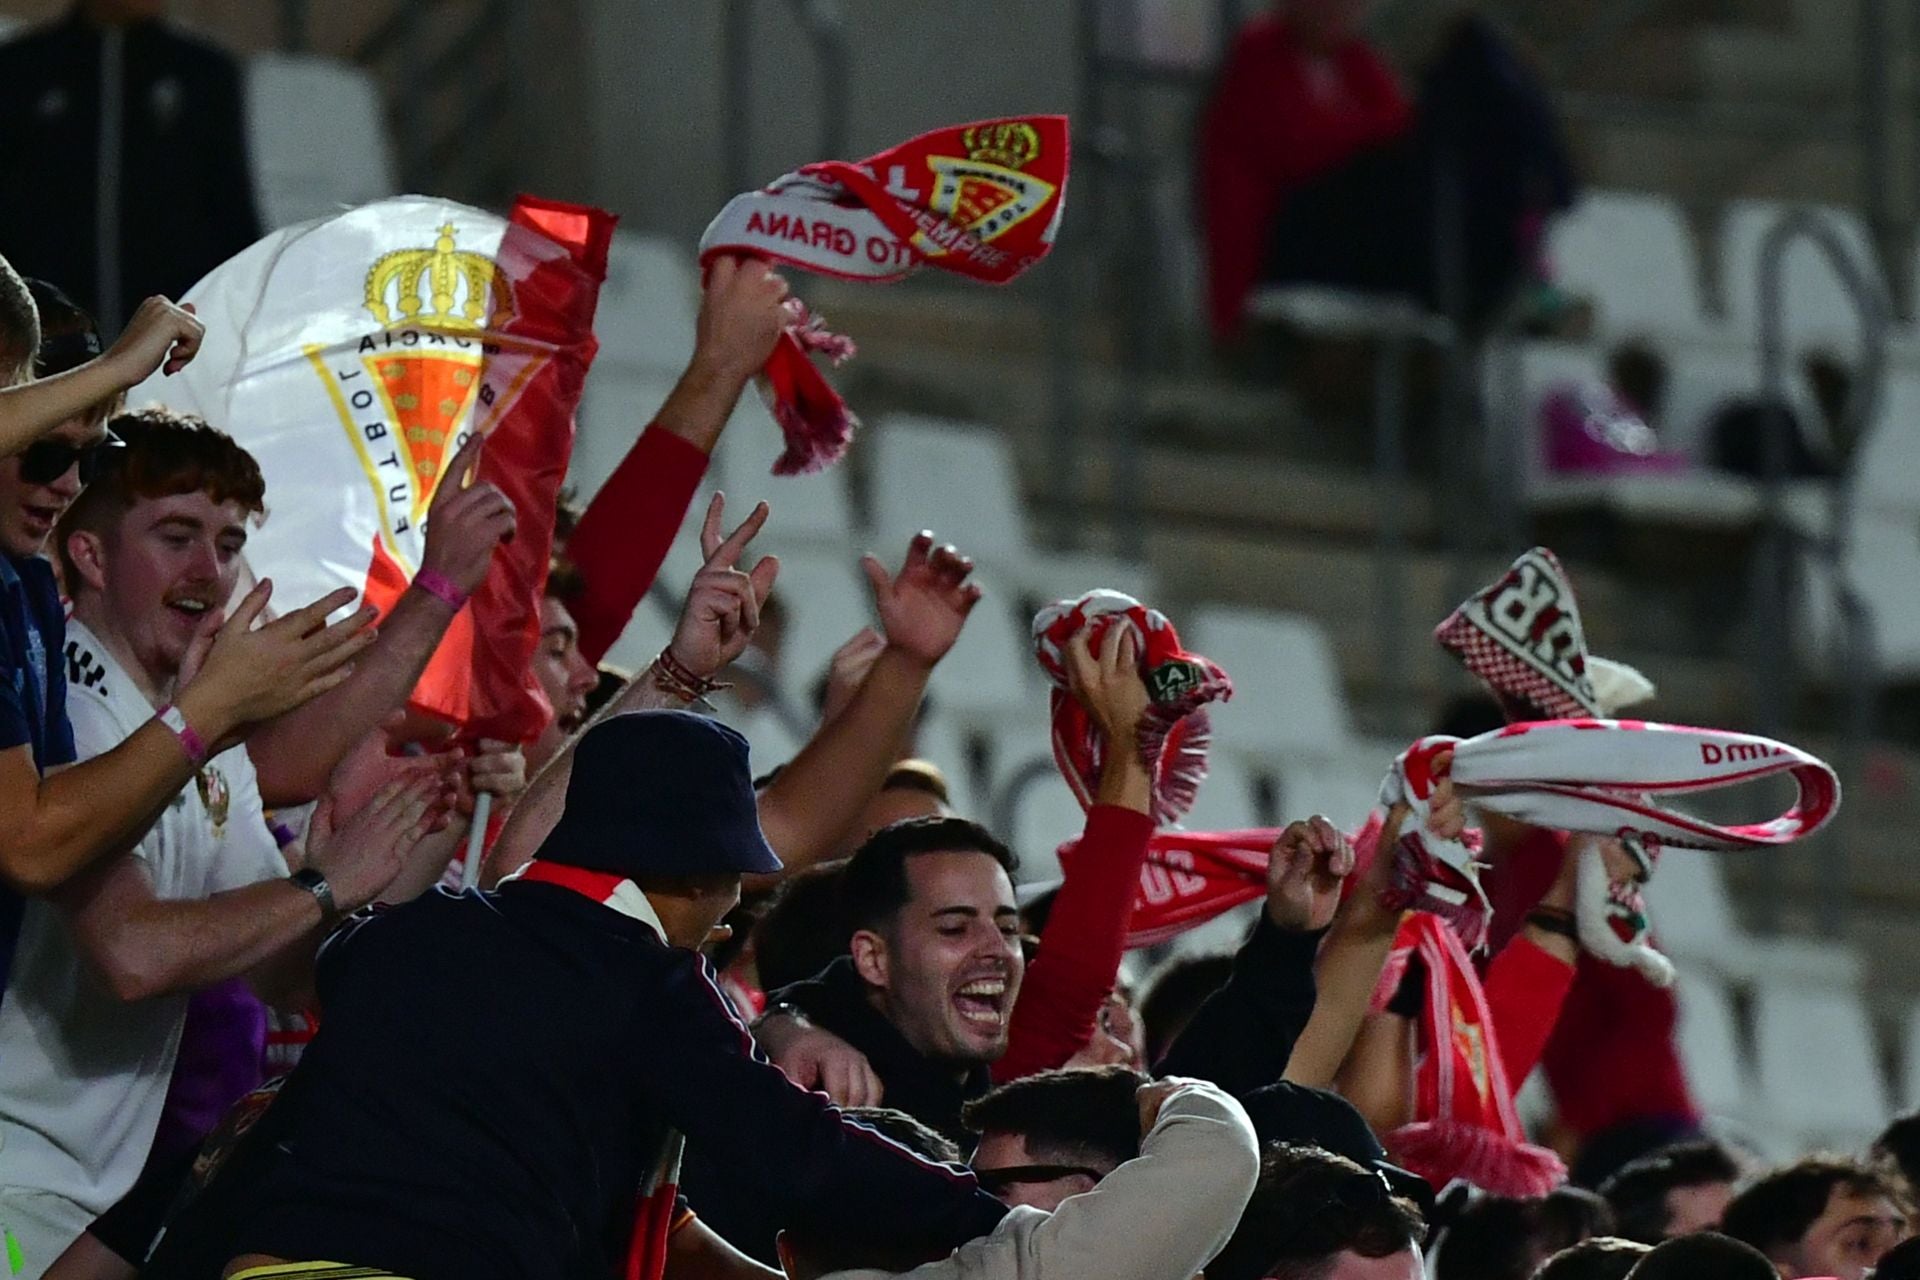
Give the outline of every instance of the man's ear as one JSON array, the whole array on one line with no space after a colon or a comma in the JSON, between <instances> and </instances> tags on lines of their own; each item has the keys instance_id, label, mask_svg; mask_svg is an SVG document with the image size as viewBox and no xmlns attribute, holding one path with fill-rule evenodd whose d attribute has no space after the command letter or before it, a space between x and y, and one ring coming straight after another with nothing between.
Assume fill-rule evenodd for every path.
<instances>
[{"instance_id":1,"label":"man's ear","mask_svg":"<svg viewBox=\"0 0 1920 1280\"><path fill-rule=\"evenodd\" d=\"M106 559L103 540L98 534L88 530L77 529L68 534L66 542L67 554L87 587L97 592L105 591ZM68 584L69 595L73 594L73 584Z\"/></svg>"},{"instance_id":2,"label":"man's ear","mask_svg":"<svg viewBox=\"0 0 1920 1280\"><path fill-rule=\"evenodd\" d=\"M789 1278L799 1275L788 1236L784 1230L776 1233L775 1244L776 1258L781 1269Z\"/></svg>"},{"instance_id":3,"label":"man's ear","mask_svg":"<svg viewBox=\"0 0 1920 1280\"><path fill-rule=\"evenodd\" d=\"M854 933L850 941L850 952L856 972L865 983L880 990L886 990L890 987L889 958L886 943L882 935L868 930L859 930Z\"/></svg>"}]
</instances>

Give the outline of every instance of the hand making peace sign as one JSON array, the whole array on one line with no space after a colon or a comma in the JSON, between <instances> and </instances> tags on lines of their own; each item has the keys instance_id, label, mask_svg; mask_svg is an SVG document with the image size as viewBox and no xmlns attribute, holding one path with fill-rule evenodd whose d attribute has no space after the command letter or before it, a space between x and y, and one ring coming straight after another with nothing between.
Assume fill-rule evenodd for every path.
<instances>
[{"instance_id":1,"label":"hand making peace sign","mask_svg":"<svg viewBox=\"0 0 1920 1280\"><path fill-rule=\"evenodd\" d=\"M705 563L695 576L669 648L676 659L697 677L710 678L730 664L746 647L758 625L761 605L770 596L780 566L777 557L763 557L747 572L737 567L751 542L765 524L771 510L762 501L739 527L723 538L724 494L714 493L700 534Z\"/></svg>"}]
</instances>

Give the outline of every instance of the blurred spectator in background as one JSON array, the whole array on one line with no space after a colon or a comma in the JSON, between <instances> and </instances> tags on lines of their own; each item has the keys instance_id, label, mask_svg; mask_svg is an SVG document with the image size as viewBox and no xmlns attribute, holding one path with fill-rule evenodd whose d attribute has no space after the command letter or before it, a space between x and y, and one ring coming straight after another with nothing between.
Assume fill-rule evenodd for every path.
<instances>
[{"instance_id":1,"label":"blurred spectator in background","mask_svg":"<svg viewBox=\"0 0 1920 1280\"><path fill-rule=\"evenodd\" d=\"M1544 1261L1582 1241L1613 1232L1612 1213L1596 1194L1571 1187L1562 1187L1536 1200L1485 1195L1467 1206L1447 1230L1439 1250L1434 1280L1527 1280Z\"/></svg>"},{"instance_id":2,"label":"blurred spectator in background","mask_svg":"<svg viewBox=\"0 0 1920 1280\"><path fill-rule=\"evenodd\" d=\"M1223 987L1233 973L1234 958L1228 953L1173 958L1143 982L1144 992L1140 1005L1147 1061L1158 1062L1212 994Z\"/></svg>"},{"instance_id":3,"label":"blurred spectator in background","mask_svg":"<svg viewBox=\"0 0 1920 1280\"><path fill-rule=\"evenodd\" d=\"M1674 473L1687 468L1687 455L1662 448L1656 427L1663 405L1669 371L1663 358L1647 344L1629 340L1610 352L1605 380L1579 380L1562 383L1548 390L1537 413L1547 467L1550 472L1605 475L1625 473Z\"/></svg>"},{"instance_id":4,"label":"blurred spectator in background","mask_svg":"<svg viewBox=\"0 0 1920 1280\"><path fill-rule=\"evenodd\" d=\"M1873 1158L1890 1165L1897 1171L1910 1189L1920 1188L1920 1112L1910 1112L1894 1119L1875 1141L1870 1153Z\"/></svg>"},{"instance_id":5,"label":"blurred spectator in background","mask_svg":"<svg viewBox=\"0 0 1920 1280\"><path fill-rule=\"evenodd\" d=\"M1854 374L1840 357L1830 352L1816 350L1802 354L1799 369L1811 392L1817 419L1809 424L1791 402L1777 409L1786 429L1784 475L1789 478L1836 478L1843 474L1856 442L1847 412L1854 389ZM1712 461L1721 470L1762 479L1768 471L1767 435L1773 418L1769 402L1758 394L1729 401L1715 411L1707 431Z\"/></svg>"},{"instance_id":6,"label":"blurred spectator in background","mask_svg":"<svg viewBox=\"0 0 1920 1280\"><path fill-rule=\"evenodd\" d=\"M1624 1280L1641 1260L1652 1252L1650 1245L1609 1236L1591 1238L1553 1255L1534 1274L1532 1280Z\"/></svg>"},{"instance_id":7,"label":"blurred spectator in background","mask_svg":"<svg viewBox=\"0 0 1920 1280\"><path fill-rule=\"evenodd\" d=\"M1761 1251L1774 1264L1783 1280L1813 1277L1864 1280L1885 1253L1908 1236L1912 1209L1904 1183L1872 1166L1851 1159L1811 1156L1770 1172L1740 1194L1726 1209L1724 1233Z\"/></svg>"},{"instance_id":8,"label":"blurred spectator in background","mask_svg":"<svg viewBox=\"0 0 1920 1280\"><path fill-rule=\"evenodd\" d=\"M151 294L177 296L261 234L246 151L241 68L229 54L164 22L165 0L79 0L64 19L0 46L0 242L21 271L57 280L91 311L107 336L116 335L142 299Z\"/></svg>"},{"instance_id":9,"label":"blurred spectator in background","mask_svg":"<svg viewBox=\"0 0 1920 1280\"><path fill-rule=\"evenodd\" d=\"M1629 1163L1600 1186L1600 1193L1613 1209L1618 1234L1630 1240L1656 1245L1667 1238L1720 1229L1740 1168L1724 1147L1710 1139L1674 1145Z\"/></svg>"},{"instance_id":10,"label":"blurred spectator in background","mask_svg":"<svg viewBox=\"0 0 1920 1280\"><path fill-rule=\"evenodd\" d=\"M1248 293L1259 281L1322 284L1412 297L1429 307L1479 323L1501 310L1534 262L1546 216L1571 204L1575 183L1557 121L1537 78L1487 22L1469 13L1459 15L1423 80L1418 105L1410 104L1391 69L1360 34L1370 0L1280 0L1273 12L1250 22L1237 37L1203 116L1199 140L1198 191L1209 258L1210 314L1217 339L1237 335ZM1449 218L1442 206L1460 212L1449 233L1461 247L1459 297L1452 298L1438 242Z\"/></svg>"}]
</instances>

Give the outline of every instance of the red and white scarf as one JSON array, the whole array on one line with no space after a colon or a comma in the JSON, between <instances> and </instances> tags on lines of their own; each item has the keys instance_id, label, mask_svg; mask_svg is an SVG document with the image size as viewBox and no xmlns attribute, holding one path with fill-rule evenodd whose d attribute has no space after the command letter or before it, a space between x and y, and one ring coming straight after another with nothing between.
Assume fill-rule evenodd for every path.
<instances>
[{"instance_id":1,"label":"red and white scarf","mask_svg":"<svg viewBox=\"0 0 1920 1280\"><path fill-rule=\"evenodd\" d=\"M1069 126L1065 116L1042 115L975 122L926 133L860 162L829 160L808 165L729 201L701 236L702 265L721 254L748 254L835 278L873 283L894 283L926 264L993 285L1009 282L1050 252L1063 213L1069 165ZM821 351L837 363L854 353L852 343L829 332L796 303L796 318L764 368L764 388L788 446L773 470L780 475L817 471L843 456L858 421L809 358L809 352Z\"/></svg>"},{"instance_id":2,"label":"red and white scarf","mask_svg":"<svg viewBox=\"0 0 1920 1280\"><path fill-rule=\"evenodd\" d=\"M1032 622L1037 661L1055 686L1051 695L1052 737L1056 763L1083 807L1092 808L1104 762L1104 736L1067 687L1065 656L1068 645L1083 633L1096 653L1113 625L1130 628L1150 701L1139 730L1139 748L1153 778L1152 817L1157 824L1173 823L1188 811L1206 774L1210 728L1205 708L1210 702L1231 698L1232 686L1227 674L1213 662L1184 650L1170 620L1118 591L1094 590L1074 600L1060 601L1041 610Z\"/></svg>"},{"instance_id":3,"label":"red and white scarf","mask_svg":"<svg viewBox=\"0 0 1920 1280\"><path fill-rule=\"evenodd\" d=\"M1405 787L1406 760L1428 761L1442 749L1454 751L1451 775L1456 789L1469 803L1539 827L1611 837L1629 837L1650 846L1676 845L1717 851L1779 846L1807 837L1829 822L1839 803L1839 782L1830 766L1798 748L1754 735L1635 721L1565 720L1514 725L1471 739L1424 738L1401 757L1382 792L1399 785L1412 810L1400 839L1419 841L1423 858L1454 868L1471 866L1471 848L1439 840L1424 829L1431 787ZM1160 941L1264 894L1267 854L1276 830L1220 833L1158 832L1152 838L1133 912L1129 947ZM1665 807L1672 797L1751 784L1784 772L1797 783L1800 795L1788 811L1763 821L1723 826ZM1477 896L1449 915L1486 917ZM1070 866L1078 840L1061 847L1062 866ZM1381 819L1378 811L1356 839L1357 847Z\"/></svg>"}]
</instances>

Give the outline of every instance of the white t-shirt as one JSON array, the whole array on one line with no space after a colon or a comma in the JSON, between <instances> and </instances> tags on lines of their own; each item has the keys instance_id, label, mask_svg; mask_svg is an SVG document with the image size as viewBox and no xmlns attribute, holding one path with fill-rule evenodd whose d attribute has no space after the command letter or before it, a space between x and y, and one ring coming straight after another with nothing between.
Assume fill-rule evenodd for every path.
<instances>
[{"instance_id":1,"label":"white t-shirt","mask_svg":"<svg viewBox=\"0 0 1920 1280\"><path fill-rule=\"evenodd\" d=\"M150 1153L178 1052L188 999L182 994L123 1004L79 952L63 915L40 899L29 901L5 997L0 999L0 1189L28 1189L68 1198L97 1216L130 1190ZM265 819L256 774L243 746L221 754L173 800L132 854L144 862L159 899L195 900L287 874ZM88 627L70 619L67 630L68 702L80 761L99 755L122 742L153 716L155 709ZM216 823L203 789L218 803L221 783L228 799L224 822Z\"/></svg>"}]
</instances>

